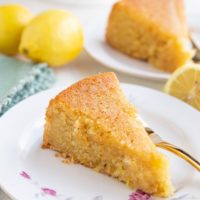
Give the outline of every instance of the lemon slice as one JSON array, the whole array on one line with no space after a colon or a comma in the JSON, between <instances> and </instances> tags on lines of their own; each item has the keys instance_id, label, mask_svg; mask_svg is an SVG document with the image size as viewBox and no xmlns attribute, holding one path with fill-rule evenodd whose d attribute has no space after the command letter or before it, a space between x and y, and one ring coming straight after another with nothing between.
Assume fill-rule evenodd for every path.
<instances>
[{"instance_id":1,"label":"lemon slice","mask_svg":"<svg viewBox=\"0 0 200 200\"><path fill-rule=\"evenodd\" d=\"M200 64L189 63L183 67L176 70L169 79L166 84L164 88L164 92L176 97L191 105L195 108L200 111Z\"/></svg>"}]
</instances>

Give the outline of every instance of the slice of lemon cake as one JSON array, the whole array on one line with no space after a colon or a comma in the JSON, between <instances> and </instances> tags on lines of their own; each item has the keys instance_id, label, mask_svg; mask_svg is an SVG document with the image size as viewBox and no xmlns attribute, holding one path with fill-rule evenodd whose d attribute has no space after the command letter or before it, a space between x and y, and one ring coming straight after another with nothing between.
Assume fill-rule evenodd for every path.
<instances>
[{"instance_id":1,"label":"slice of lemon cake","mask_svg":"<svg viewBox=\"0 0 200 200\"><path fill-rule=\"evenodd\" d=\"M109 72L86 78L76 83L62 92L52 100L50 102L46 114L46 121L43 142L43 147L52 149L62 153L63 156L71 158L75 163L79 163L116 178L125 183L132 188L138 188L148 193L160 196L169 196L173 190L170 182L169 167L169 161L164 155L160 153L150 139L141 123L136 118L137 114L136 110L126 99L121 89L117 78L114 73Z\"/></svg>"},{"instance_id":2,"label":"slice of lemon cake","mask_svg":"<svg viewBox=\"0 0 200 200\"><path fill-rule=\"evenodd\" d=\"M148 61L156 67L165 71L172 72L187 62L192 56L194 52L193 51L188 36L188 30L186 20L183 0L133 0L122 0L114 4L109 18L106 33L106 41L114 48L132 57Z\"/></svg>"}]
</instances>

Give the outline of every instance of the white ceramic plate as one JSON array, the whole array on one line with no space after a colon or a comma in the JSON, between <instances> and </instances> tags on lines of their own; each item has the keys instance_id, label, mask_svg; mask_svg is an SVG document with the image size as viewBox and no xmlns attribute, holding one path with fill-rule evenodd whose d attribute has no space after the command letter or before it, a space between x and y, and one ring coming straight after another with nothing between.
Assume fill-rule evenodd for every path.
<instances>
[{"instance_id":1,"label":"white ceramic plate","mask_svg":"<svg viewBox=\"0 0 200 200\"><path fill-rule=\"evenodd\" d=\"M9 195L18 200L52 199L61 200L128 200L132 190L116 180L108 176L97 173L92 170L79 165L68 165L61 162L61 159L55 157L53 151L41 149L45 108L47 107L49 100L57 94L59 90L53 89L33 96L20 103L5 114L0 120L0 156L1 160L0 169L0 185ZM142 117L161 135L167 140L176 144L188 151L197 158L200 159L200 147L199 143L200 139L200 113L184 103L171 97L157 91L137 86L122 84L124 90L130 101L134 103ZM200 174L187 164L169 153L165 152L170 158L172 171L172 180L176 189L176 193L171 199L178 197L181 199L200 199Z\"/></svg>"},{"instance_id":2,"label":"white ceramic plate","mask_svg":"<svg viewBox=\"0 0 200 200\"><path fill-rule=\"evenodd\" d=\"M85 46L84 44L86 50L93 58L101 63L106 66L114 70L139 77L145 78L147 79L163 81L169 78L170 74L159 70L152 66L146 62L131 58L128 56L112 48L106 43L105 38L105 32L107 21L108 15L111 8L106 12L102 11L102 13L96 17L95 16L91 19L86 28L85 33ZM196 10L200 7L200 2L192 0L186 2L187 12L189 24L192 29L196 31L196 36L200 37L200 32L198 32L200 29L199 21L200 19L199 9L197 14Z\"/></svg>"}]
</instances>

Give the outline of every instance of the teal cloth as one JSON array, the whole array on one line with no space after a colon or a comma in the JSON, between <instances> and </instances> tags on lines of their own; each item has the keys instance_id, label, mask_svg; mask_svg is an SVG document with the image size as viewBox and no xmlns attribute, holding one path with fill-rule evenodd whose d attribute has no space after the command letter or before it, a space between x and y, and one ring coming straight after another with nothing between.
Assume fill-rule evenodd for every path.
<instances>
[{"instance_id":1,"label":"teal cloth","mask_svg":"<svg viewBox=\"0 0 200 200\"><path fill-rule=\"evenodd\" d=\"M43 90L47 89L52 86L55 81L55 77L52 70L44 63L40 64L35 64L31 62L18 60L18 59L1 55L0 56L0 116L10 108L20 101L31 95Z\"/></svg>"}]
</instances>

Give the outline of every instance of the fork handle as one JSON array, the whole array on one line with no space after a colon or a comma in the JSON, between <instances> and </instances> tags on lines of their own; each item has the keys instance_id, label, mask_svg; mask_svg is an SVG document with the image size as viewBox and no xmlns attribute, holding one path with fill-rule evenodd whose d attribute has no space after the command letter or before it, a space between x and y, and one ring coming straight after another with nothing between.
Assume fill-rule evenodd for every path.
<instances>
[{"instance_id":1,"label":"fork handle","mask_svg":"<svg viewBox=\"0 0 200 200\"><path fill-rule=\"evenodd\" d=\"M194 167L199 171L200 171L200 162L193 157L189 154L183 150L179 148L174 145L167 142L159 142L161 143L157 143L156 146L169 151L180 157L186 161Z\"/></svg>"}]
</instances>

